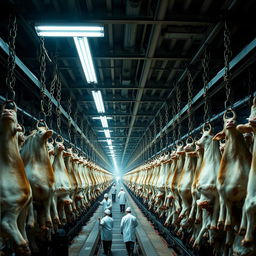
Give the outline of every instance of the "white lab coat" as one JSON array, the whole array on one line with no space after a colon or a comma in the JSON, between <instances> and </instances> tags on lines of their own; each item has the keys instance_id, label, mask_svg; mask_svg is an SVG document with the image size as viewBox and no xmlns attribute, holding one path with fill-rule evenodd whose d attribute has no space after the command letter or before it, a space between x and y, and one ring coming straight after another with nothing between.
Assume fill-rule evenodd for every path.
<instances>
[{"instance_id":1,"label":"white lab coat","mask_svg":"<svg viewBox=\"0 0 256 256\"><path fill-rule=\"evenodd\" d=\"M105 197L100 203L103 207L102 208L103 212L107 209L109 209L111 212L112 206L112 200L110 199L106 200Z\"/></svg>"},{"instance_id":2,"label":"white lab coat","mask_svg":"<svg viewBox=\"0 0 256 256\"><path fill-rule=\"evenodd\" d=\"M124 191L120 191L118 195L119 203L120 204L126 204L127 199L126 198L126 193Z\"/></svg>"},{"instance_id":3,"label":"white lab coat","mask_svg":"<svg viewBox=\"0 0 256 256\"><path fill-rule=\"evenodd\" d=\"M106 216L105 217L101 219L100 223L101 229L101 240L110 241L112 240L113 221L113 219L109 216L108 215Z\"/></svg>"},{"instance_id":4,"label":"white lab coat","mask_svg":"<svg viewBox=\"0 0 256 256\"><path fill-rule=\"evenodd\" d=\"M116 194L117 190L116 187L113 186L111 190L112 195L113 194Z\"/></svg>"},{"instance_id":5,"label":"white lab coat","mask_svg":"<svg viewBox=\"0 0 256 256\"><path fill-rule=\"evenodd\" d=\"M129 213L122 218L121 223L121 233L123 233L123 238L124 242L128 242L130 241L135 242L135 229L138 224L136 217Z\"/></svg>"}]
</instances>

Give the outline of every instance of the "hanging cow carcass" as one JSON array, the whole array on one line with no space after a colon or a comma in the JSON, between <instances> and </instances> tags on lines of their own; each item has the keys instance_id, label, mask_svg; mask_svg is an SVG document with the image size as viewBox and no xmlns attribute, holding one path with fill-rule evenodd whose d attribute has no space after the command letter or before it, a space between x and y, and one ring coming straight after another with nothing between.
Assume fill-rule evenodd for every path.
<instances>
[{"instance_id":1,"label":"hanging cow carcass","mask_svg":"<svg viewBox=\"0 0 256 256\"><path fill-rule=\"evenodd\" d=\"M31 202L32 194L31 189L25 170L21 156L19 152L18 141L18 132L23 132L17 121L17 107L15 103L11 101L9 101L3 104L0 120L0 162L1 166L0 173L0 190L1 194L0 201L1 223L0 221L1 237L11 239L14 244L17 255L30 255L30 251L26 234L25 228L29 205Z\"/></svg>"},{"instance_id":2,"label":"hanging cow carcass","mask_svg":"<svg viewBox=\"0 0 256 256\"><path fill-rule=\"evenodd\" d=\"M225 148L221 160L217 178L217 187L219 195L220 203L220 212L218 222L218 227L220 228L224 225L225 230L231 229L232 225L235 225L234 210L240 215L240 210L244 202L246 195L246 191L251 161L251 155L245 142L243 137L236 129L236 116L235 112L231 110L225 112L223 117L224 123L224 129L213 138L215 140L219 140L225 137ZM226 116L231 112L232 116Z\"/></svg>"},{"instance_id":3,"label":"hanging cow carcass","mask_svg":"<svg viewBox=\"0 0 256 256\"><path fill-rule=\"evenodd\" d=\"M256 212L256 141L255 137L256 131L256 98L254 98L252 107L251 108L251 113L249 117L249 123L245 125L241 125L237 126L237 130L241 132L246 133L253 132L254 136L254 140L252 154L252 159L249 176L246 197L245 202L243 207L243 211L242 220L240 227L240 234L246 233L243 240L242 239L242 244L246 245L250 245L255 239L254 234L256 222L255 216Z\"/></svg>"},{"instance_id":4,"label":"hanging cow carcass","mask_svg":"<svg viewBox=\"0 0 256 256\"><path fill-rule=\"evenodd\" d=\"M54 187L55 179L53 169L50 160L47 147L47 141L52 135L53 131L48 129L47 124L41 120L37 122L36 130L32 131L30 135L28 136L24 145L21 151L21 154L29 181L32 188L33 200L35 204L37 210L38 222L40 227L44 229L48 227L52 227L52 221L50 209L51 209L52 199L54 195ZM55 220L58 224L58 216L55 216Z\"/></svg>"}]
</instances>

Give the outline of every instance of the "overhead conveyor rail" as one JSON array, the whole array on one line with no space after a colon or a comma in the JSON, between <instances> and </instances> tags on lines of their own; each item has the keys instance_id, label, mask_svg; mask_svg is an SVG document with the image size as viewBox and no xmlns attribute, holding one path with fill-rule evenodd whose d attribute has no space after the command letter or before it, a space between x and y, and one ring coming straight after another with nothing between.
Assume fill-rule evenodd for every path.
<instances>
[{"instance_id":1,"label":"overhead conveyor rail","mask_svg":"<svg viewBox=\"0 0 256 256\"><path fill-rule=\"evenodd\" d=\"M233 79L237 76L255 60L256 38L255 38L247 45L230 61L229 66L230 64L230 69L233 73L232 78ZM150 140L150 141L133 159L133 160L128 163L129 169L133 169L132 165L140 156L160 138L161 134L165 133L166 131L170 129L174 122L176 122L178 117L174 116L161 130L154 138ZM211 97L218 92L218 91L224 87L224 82L222 82L216 87L217 83L219 83L220 79L224 77L225 71L223 67L208 83L208 90L212 90L210 93ZM192 98L193 111L199 108L203 103L202 98L203 100L204 90L203 88ZM188 115L188 104L181 109L179 114L181 121L185 119ZM238 108L244 104L250 99L247 97L233 104L234 109ZM224 111L223 111L218 114L212 117L209 121L211 122L219 118L223 115ZM160 153L173 145L172 143L168 145L155 154L156 155ZM166 100L167 100L175 93L175 87L169 94ZM193 130L192 134L196 132L203 126L201 124L200 126ZM148 127L150 128L153 123L154 123L155 119L154 118ZM162 106L157 113L156 116L160 113L163 108ZM183 75L181 76L180 81L184 77L186 72L184 71ZM189 136L188 134L179 139L184 139ZM143 141L139 140L137 146ZM248 58L249 54L252 54L252 56ZM241 64L244 60L244 62L241 66Z\"/></svg>"},{"instance_id":2,"label":"overhead conveyor rail","mask_svg":"<svg viewBox=\"0 0 256 256\"><path fill-rule=\"evenodd\" d=\"M67 120L70 118L71 123L78 133L80 133L81 137L85 139L87 143L98 155L108 166L110 164L109 163L103 155L99 152L98 151L84 133L74 121L71 117L69 117L67 112L66 112L62 106L59 106L60 110L62 114ZM25 64L20 60L18 56L15 56L15 61L17 66L22 70L35 86L41 89L41 84L37 77L33 74ZM0 47L8 56L9 54L9 47L7 43L1 38L0 39ZM57 100L53 97L47 89L44 90L45 95L49 98L54 105L54 106L58 107L58 104ZM19 108L20 111L27 116L35 120L37 119L27 112ZM0 96L2 100L5 100L4 97Z\"/></svg>"}]
</instances>

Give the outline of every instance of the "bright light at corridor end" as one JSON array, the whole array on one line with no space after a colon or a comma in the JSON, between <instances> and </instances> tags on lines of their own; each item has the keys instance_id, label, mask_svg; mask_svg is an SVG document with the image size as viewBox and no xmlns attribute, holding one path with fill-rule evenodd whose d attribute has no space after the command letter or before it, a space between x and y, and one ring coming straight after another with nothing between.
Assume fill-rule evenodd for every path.
<instances>
[{"instance_id":1,"label":"bright light at corridor end","mask_svg":"<svg viewBox=\"0 0 256 256\"><path fill-rule=\"evenodd\" d=\"M57 26L49 25L51 26L41 25L43 26L39 25L34 27L36 31L39 36L50 37L103 37L104 35L104 28L101 26Z\"/></svg>"}]
</instances>

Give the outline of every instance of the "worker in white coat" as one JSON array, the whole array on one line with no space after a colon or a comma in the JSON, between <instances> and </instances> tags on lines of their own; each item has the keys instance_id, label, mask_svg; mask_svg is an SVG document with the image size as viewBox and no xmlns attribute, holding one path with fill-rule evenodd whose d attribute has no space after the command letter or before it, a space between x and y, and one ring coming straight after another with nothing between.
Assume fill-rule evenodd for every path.
<instances>
[{"instance_id":1,"label":"worker in white coat","mask_svg":"<svg viewBox=\"0 0 256 256\"><path fill-rule=\"evenodd\" d=\"M122 186L118 195L119 202L120 206L120 212L125 212L125 205L127 200L126 195L126 194L123 189Z\"/></svg>"},{"instance_id":2,"label":"worker in white coat","mask_svg":"<svg viewBox=\"0 0 256 256\"><path fill-rule=\"evenodd\" d=\"M108 209L111 213L112 207L112 203L111 199L108 198L108 194L106 194L108 193L104 194L104 199L100 202L99 202L102 206L103 212ZM111 214L110 215L112 218Z\"/></svg>"},{"instance_id":3,"label":"worker in white coat","mask_svg":"<svg viewBox=\"0 0 256 256\"><path fill-rule=\"evenodd\" d=\"M135 229L138 224L136 217L131 214L131 208L129 207L127 207L126 211L126 215L122 218L120 228L121 226L121 234L123 235L123 239L126 245L126 248L129 256L133 256L134 254L133 255L135 240Z\"/></svg>"},{"instance_id":4,"label":"worker in white coat","mask_svg":"<svg viewBox=\"0 0 256 256\"><path fill-rule=\"evenodd\" d=\"M101 227L101 239L103 242L103 244L104 254L109 255L111 254L112 238L113 223L113 219L110 216L111 213L109 209L106 209L104 212L105 216L101 219L99 217L99 223Z\"/></svg>"},{"instance_id":5,"label":"worker in white coat","mask_svg":"<svg viewBox=\"0 0 256 256\"><path fill-rule=\"evenodd\" d=\"M115 202L116 200L116 194L117 190L115 184L114 184L111 189L112 198L112 202Z\"/></svg>"}]
</instances>

